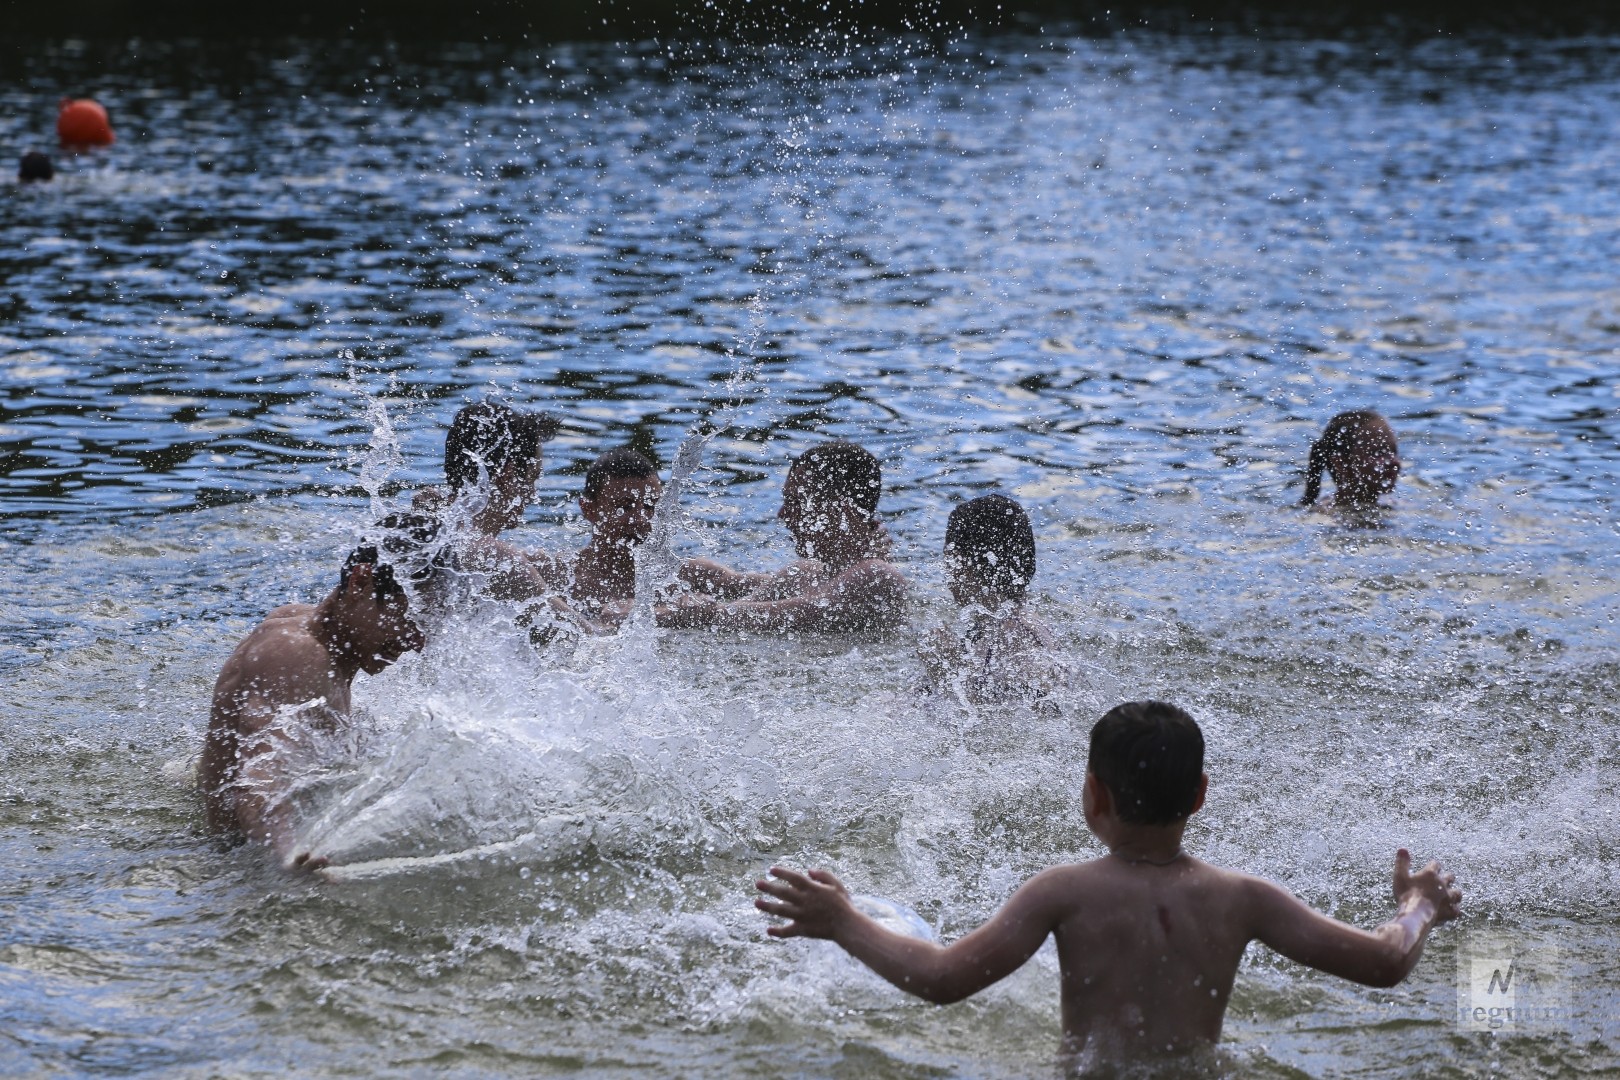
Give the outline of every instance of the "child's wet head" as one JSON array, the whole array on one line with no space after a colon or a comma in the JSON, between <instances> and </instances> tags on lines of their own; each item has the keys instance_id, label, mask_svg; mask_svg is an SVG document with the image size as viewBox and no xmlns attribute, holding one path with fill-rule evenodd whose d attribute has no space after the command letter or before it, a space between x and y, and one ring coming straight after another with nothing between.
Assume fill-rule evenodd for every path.
<instances>
[{"instance_id":1,"label":"child's wet head","mask_svg":"<svg viewBox=\"0 0 1620 1080\"><path fill-rule=\"evenodd\" d=\"M986 495L956 506L948 519L943 553L948 585L957 604L995 604L1021 601L1037 567L1033 530L1026 512L1013 500L1001 495Z\"/></svg>"},{"instance_id":2,"label":"child's wet head","mask_svg":"<svg viewBox=\"0 0 1620 1080\"><path fill-rule=\"evenodd\" d=\"M601 454L587 470L583 492L580 499L581 510L598 534L611 539L641 542L649 535L656 506L662 491L655 464L638 452L625 447Z\"/></svg>"},{"instance_id":3,"label":"child's wet head","mask_svg":"<svg viewBox=\"0 0 1620 1080\"><path fill-rule=\"evenodd\" d=\"M1139 825L1168 825L1184 820L1197 809L1202 786L1205 743L1199 725L1187 712L1173 705L1158 701L1140 701L1119 705L1109 711L1092 727L1088 771L1108 790L1116 816L1125 823Z\"/></svg>"},{"instance_id":4,"label":"child's wet head","mask_svg":"<svg viewBox=\"0 0 1620 1080\"><path fill-rule=\"evenodd\" d=\"M1322 472L1326 472L1334 478L1336 503L1347 506L1370 506L1395 488L1401 465L1397 440L1387 420L1373 410L1353 410L1334 415L1310 450L1304 505L1313 504L1319 494Z\"/></svg>"},{"instance_id":5,"label":"child's wet head","mask_svg":"<svg viewBox=\"0 0 1620 1080\"><path fill-rule=\"evenodd\" d=\"M844 518L851 513L861 518L875 520L882 480L881 464L871 453L853 443L837 440L813 447L794 461L784 482L782 506L777 516L793 535L800 557L817 558L834 537L826 535L848 525Z\"/></svg>"}]
</instances>

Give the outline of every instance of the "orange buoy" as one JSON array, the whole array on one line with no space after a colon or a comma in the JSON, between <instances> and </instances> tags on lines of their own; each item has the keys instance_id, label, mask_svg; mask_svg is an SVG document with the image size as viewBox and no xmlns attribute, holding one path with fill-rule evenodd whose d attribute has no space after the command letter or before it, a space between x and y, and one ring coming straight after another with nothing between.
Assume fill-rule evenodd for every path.
<instances>
[{"instance_id":1,"label":"orange buoy","mask_svg":"<svg viewBox=\"0 0 1620 1080\"><path fill-rule=\"evenodd\" d=\"M115 141L106 110L92 99L65 99L61 101L57 124L57 130L60 142L65 147L107 146Z\"/></svg>"}]
</instances>

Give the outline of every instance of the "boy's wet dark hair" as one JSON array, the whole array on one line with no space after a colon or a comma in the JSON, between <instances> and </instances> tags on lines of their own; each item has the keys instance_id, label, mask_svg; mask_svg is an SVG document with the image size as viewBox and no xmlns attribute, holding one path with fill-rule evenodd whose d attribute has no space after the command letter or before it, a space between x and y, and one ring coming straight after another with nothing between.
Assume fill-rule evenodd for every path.
<instances>
[{"instance_id":1,"label":"boy's wet dark hair","mask_svg":"<svg viewBox=\"0 0 1620 1080\"><path fill-rule=\"evenodd\" d=\"M799 475L808 493L820 498L846 499L869 514L875 514L881 490L882 476L879 460L868 451L852 442L838 440L821 444L805 452L794 461L790 471Z\"/></svg>"},{"instance_id":2,"label":"boy's wet dark hair","mask_svg":"<svg viewBox=\"0 0 1620 1080\"><path fill-rule=\"evenodd\" d=\"M484 401L468 405L458 411L446 436L444 466L446 482L454 492L477 482L481 464L491 478L513 462L534 460L540 455L540 443L554 437L558 427L557 419L544 414L519 412L500 402Z\"/></svg>"},{"instance_id":3,"label":"boy's wet dark hair","mask_svg":"<svg viewBox=\"0 0 1620 1080\"><path fill-rule=\"evenodd\" d=\"M1204 740L1198 725L1188 713L1171 704L1152 700L1122 704L1112 709L1095 724L1091 732L1088 768L1110 792L1119 820L1132 824L1163 825L1186 819L1194 809L1203 772Z\"/></svg>"},{"instance_id":4,"label":"boy's wet dark hair","mask_svg":"<svg viewBox=\"0 0 1620 1080\"><path fill-rule=\"evenodd\" d=\"M611 480L625 478L644 478L657 476L656 466L642 454L629 448L619 448L603 453L594 460L586 472L583 493L583 499L594 501L602 495L603 490Z\"/></svg>"},{"instance_id":5,"label":"boy's wet dark hair","mask_svg":"<svg viewBox=\"0 0 1620 1080\"><path fill-rule=\"evenodd\" d=\"M19 180L23 182L48 181L53 178L55 170L49 156L39 151L28 151L20 160L18 175Z\"/></svg>"},{"instance_id":6,"label":"boy's wet dark hair","mask_svg":"<svg viewBox=\"0 0 1620 1080\"><path fill-rule=\"evenodd\" d=\"M380 535L378 542L382 555L387 557L388 562L417 582L423 581L440 568L443 555L438 539L441 523L437 518L424 514L412 512L395 512L386 516L376 524L375 529Z\"/></svg>"},{"instance_id":7,"label":"boy's wet dark hair","mask_svg":"<svg viewBox=\"0 0 1620 1080\"><path fill-rule=\"evenodd\" d=\"M373 565L374 597L379 604L386 603L395 596L404 597L404 590L395 577L393 565L382 561L377 545L361 545L352 550L346 558L340 574L340 587L346 587L352 570L356 565L365 564Z\"/></svg>"},{"instance_id":8,"label":"boy's wet dark hair","mask_svg":"<svg viewBox=\"0 0 1620 1080\"><path fill-rule=\"evenodd\" d=\"M973 499L954 508L948 519L945 537L946 558L960 560L965 569L984 586L1005 599L1022 600L1036 569L1036 551L1032 527L1027 515L1019 504L1006 496L995 494Z\"/></svg>"},{"instance_id":9,"label":"boy's wet dark hair","mask_svg":"<svg viewBox=\"0 0 1620 1080\"><path fill-rule=\"evenodd\" d=\"M1319 439L1312 443L1309 454L1302 505L1313 505L1320 494L1323 472L1329 470L1329 459L1336 454L1361 457L1381 454L1398 458L1398 444L1392 428L1384 417L1374 410L1359 409L1342 412L1331 418ZM1336 481L1343 483L1344 477L1335 477Z\"/></svg>"}]
</instances>

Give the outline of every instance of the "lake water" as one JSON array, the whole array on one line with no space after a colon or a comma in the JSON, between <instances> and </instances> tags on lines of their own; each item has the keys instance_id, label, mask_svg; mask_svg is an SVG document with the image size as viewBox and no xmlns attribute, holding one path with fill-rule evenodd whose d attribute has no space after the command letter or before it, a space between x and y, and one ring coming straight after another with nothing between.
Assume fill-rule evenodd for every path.
<instances>
[{"instance_id":1,"label":"lake water","mask_svg":"<svg viewBox=\"0 0 1620 1080\"><path fill-rule=\"evenodd\" d=\"M50 45L0 67L0 147L48 146L58 95L90 92L109 107L120 142L37 187L0 186L0 558L0 702L0 1072L11 1074L320 1075L1053 1076L1058 1023L1053 952L973 1002L942 1009L909 1000L824 943L765 941L749 883L771 861L830 866L856 890L910 907L947 939L975 925L1038 867L1100 853L1078 811L1086 731L1116 701L1163 696L1191 709L1210 739L1211 798L1188 834L1199 855L1281 881L1322 910L1370 926L1386 916L1393 849L1443 858L1467 890L1467 920L1442 930L1402 988L1366 991L1251 951L1228 1014L1225 1069L1245 1076L1592 1075L1620 1068L1620 763L1617 488L1620 465L1620 40L1133 33L735 46ZM340 882L282 877L254 850L216 847L189 784L214 676L236 639L274 604L319 596L365 523L438 475L443 430L457 406L492 392L563 415L524 543L562 550L585 536L573 501L590 458L629 441L668 460L692 423L722 417L687 502L679 550L770 567L792 554L773 517L785 462L829 434L858 439L885 462L885 512L916 594L911 629L875 642L652 633L538 650L495 625L469 628L356 687L357 733L307 793L306 836L336 862L374 867ZM1030 508L1042 551L1035 592L1070 672L1055 713L918 696L917 640L950 614L936 557L950 506L995 489ZM1379 408L1399 431L1407 470L1381 528L1296 511L1307 444L1331 414ZM1531 1033L1460 1030L1458 966L1487 932L1544 951L1567 1012Z\"/></svg>"}]
</instances>

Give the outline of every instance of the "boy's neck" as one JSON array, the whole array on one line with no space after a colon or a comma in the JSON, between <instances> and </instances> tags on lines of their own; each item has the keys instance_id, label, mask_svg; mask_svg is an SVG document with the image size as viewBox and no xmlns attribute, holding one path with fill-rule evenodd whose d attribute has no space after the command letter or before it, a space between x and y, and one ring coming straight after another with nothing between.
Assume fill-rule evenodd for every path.
<instances>
[{"instance_id":1,"label":"boy's neck","mask_svg":"<svg viewBox=\"0 0 1620 1080\"><path fill-rule=\"evenodd\" d=\"M635 575L635 542L625 539L594 534L579 553L577 566L617 597L621 594L633 594Z\"/></svg>"},{"instance_id":2,"label":"boy's neck","mask_svg":"<svg viewBox=\"0 0 1620 1080\"><path fill-rule=\"evenodd\" d=\"M971 598L960 606L969 612L974 622L990 624L1004 622L1022 615L1023 601L986 592Z\"/></svg>"},{"instance_id":3,"label":"boy's neck","mask_svg":"<svg viewBox=\"0 0 1620 1080\"><path fill-rule=\"evenodd\" d=\"M881 557L882 552L878 544L860 539L841 539L824 545L817 545L811 556L814 560L820 563L829 571L836 574L864 560Z\"/></svg>"},{"instance_id":4,"label":"boy's neck","mask_svg":"<svg viewBox=\"0 0 1620 1080\"><path fill-rule=\"evenodd\" d=\"M344 614L339 610L345 598L341 588L326 596L315 608L308 623L310 634L326 651L331 661L332 669L338 678L345 682L352 680L359 669L358 661L355 657L352 643L344 625Z\"/></svg>"},{"instance_id":5,"label":"boy's neck","mask_svg":"<svg viewBox=\"0 0 1620 1080\"><path fill-rule=\"evenodd\" d=\"M1184 854L1182 843L1185 821L1164 825L1144 825L1121 822L1116 819L1111 822L1106 835L1100 835L1111 855L1127 863L1146 865L1167 865L1180 859Z\"/></svg>"}]
</instances>

